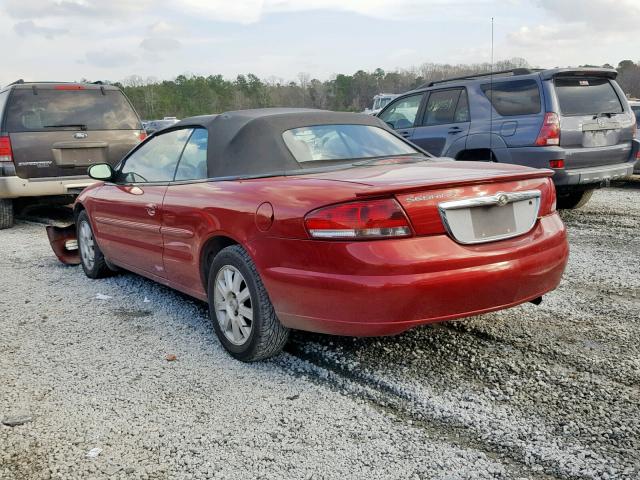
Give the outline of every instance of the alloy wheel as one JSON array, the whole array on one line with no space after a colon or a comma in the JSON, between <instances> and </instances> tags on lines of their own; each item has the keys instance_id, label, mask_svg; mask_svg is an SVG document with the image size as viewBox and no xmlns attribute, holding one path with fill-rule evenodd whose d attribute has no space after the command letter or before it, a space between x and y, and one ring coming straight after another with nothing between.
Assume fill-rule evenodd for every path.
<instances>
[{"instance_id":1,"label":"alloy wheel","mask_svg":"<svg viewBox=\"0 0 640 480\"><path fill-rule=\"evenodd\" d=\"M91 229L88 222L84 221L80 223L79 236L79 244L82 260L88 270L93 269L95 262L95 245Z\"/></svg>"},{"instance_id":2,"label":"alloy wheel","mask_svg":"<svg viewBox=\"0 0 640 480\"><path fill-rule=\"evenodd\" d=\"M221 329L228 341L239 346L247 342L251 334L253 323L253 306L249 289L246 280L238 269L230 265L224 265L218 272L215 279L214 305L216 317Z\"/></svg>"}]
</instances>

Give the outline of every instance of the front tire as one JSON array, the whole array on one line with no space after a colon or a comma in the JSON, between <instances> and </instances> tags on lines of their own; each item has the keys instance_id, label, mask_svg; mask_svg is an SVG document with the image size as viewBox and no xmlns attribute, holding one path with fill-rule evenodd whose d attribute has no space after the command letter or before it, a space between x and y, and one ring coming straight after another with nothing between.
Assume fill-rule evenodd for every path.
<instances>
[{"instance_id":1,"label":"front tire","mask_svg":"<svg viewBox=\"0 0 640 480\"><path fill-rule=\"evenodd\" d=\"M260 277L252 260L246 251L238 245L233 245L222 250L216 255L209 270L208 293L210 316L215 331L224 348L236 359L246 362L258 361L277 355L287 342L289 330L280 323Z\"/></svg>"},{"instance_id":2,"label":"front tire","mask_svg":"<svg viewBox=\"0 0 640 480\"><path fill-rule=\"evenodd\" d=\"M112 274L112 270L108 266L102 253L94 237L88 215L84 210L78 215L77 224L77 234L78 246L80 253L81 265L87 277L94 279L104 278Z\"/></svg>"},{"instance_id":3,"label":"front tire","mask_svg":"<svg viewBox=\"0 0 640 480\"><path fill-rule=\"evenodd\" d=\"M563 194L559 194L557 197L557 209L578 209L582 207L590 200L593 193L595 189L590 189L586 190L570 191Z\"/></svg>"},{"instance_id":4,"label":"front tire","mask_svg":"<svg viewBox=\"0 0 640 480\"><path fill-rule=\"evenodd\" d=\"M14 223L14 212L13 201L10 199L0 199L0 229L7 229L12 227Z\"/></svg>"}]
</instances>

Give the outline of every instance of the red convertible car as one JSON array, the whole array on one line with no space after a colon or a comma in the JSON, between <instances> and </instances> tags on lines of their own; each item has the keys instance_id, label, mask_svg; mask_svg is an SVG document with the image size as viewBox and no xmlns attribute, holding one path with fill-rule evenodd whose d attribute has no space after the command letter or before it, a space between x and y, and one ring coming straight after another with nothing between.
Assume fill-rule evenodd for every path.
<instances>
[{"instance_id":1,"label":"red convertible car","mask_svg":"<svg viewBox=\"0 0 640 480\"><path fill-rule=\"evenodd\" d=\"M114 170L108 164L92 165L88 173L100 182L84 190L75 203L76 226L48 230L57 257L67 263L81 263L87 277L100 278L121 267L208 302L214 328L223 346L239 360L256 361L277 354L286 342L290 328L341 335L370 336L397 334L414 326L478 314L533 301L557 287L569 256L565 228L555 209L555 193L550 171L487 162L459 162L431 157L389 129L379 119L367 115L299 109L261 109L190 118L149 137L126 156Z\"/></svg>"}]
</instances>

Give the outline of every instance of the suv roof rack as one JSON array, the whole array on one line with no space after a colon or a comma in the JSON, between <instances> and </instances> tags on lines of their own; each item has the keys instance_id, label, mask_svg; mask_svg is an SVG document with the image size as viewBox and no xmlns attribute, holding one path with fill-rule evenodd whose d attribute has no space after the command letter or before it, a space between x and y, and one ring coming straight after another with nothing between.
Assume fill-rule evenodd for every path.
<instances>
[{"instance_id":1,"label":"suv roof rack","mask_svg":"<svg viewBox=\"0 0 640 480\"><path fill-rule=\"evenodd\" d=\"M507 75L509 74L513 76L530 74L542 71L543 69L515 68L516 69L511 69L484 73L480 73L457 77L450 78L426 83L418 88L425 88L433 86L437 84L445 83L454 81L479 78L492 76L499 75Z\"/></svg>"}]
</instances>

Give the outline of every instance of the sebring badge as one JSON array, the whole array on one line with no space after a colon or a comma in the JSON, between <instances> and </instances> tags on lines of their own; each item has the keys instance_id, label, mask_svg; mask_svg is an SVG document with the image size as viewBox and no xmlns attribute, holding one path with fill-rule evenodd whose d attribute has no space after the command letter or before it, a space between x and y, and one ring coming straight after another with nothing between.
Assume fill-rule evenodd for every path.
<instances>
[{"instance_id":1,"label":"sebring badge","mask_svg":"<svg viewBox=\"0 0 640 480\"><path fill-rule=\"evenodd\" d=\"M74 134L74 138L77 139L84 139L88 137L88 134L85 132L78 132Z\"/></svg>"}]
</instances>

